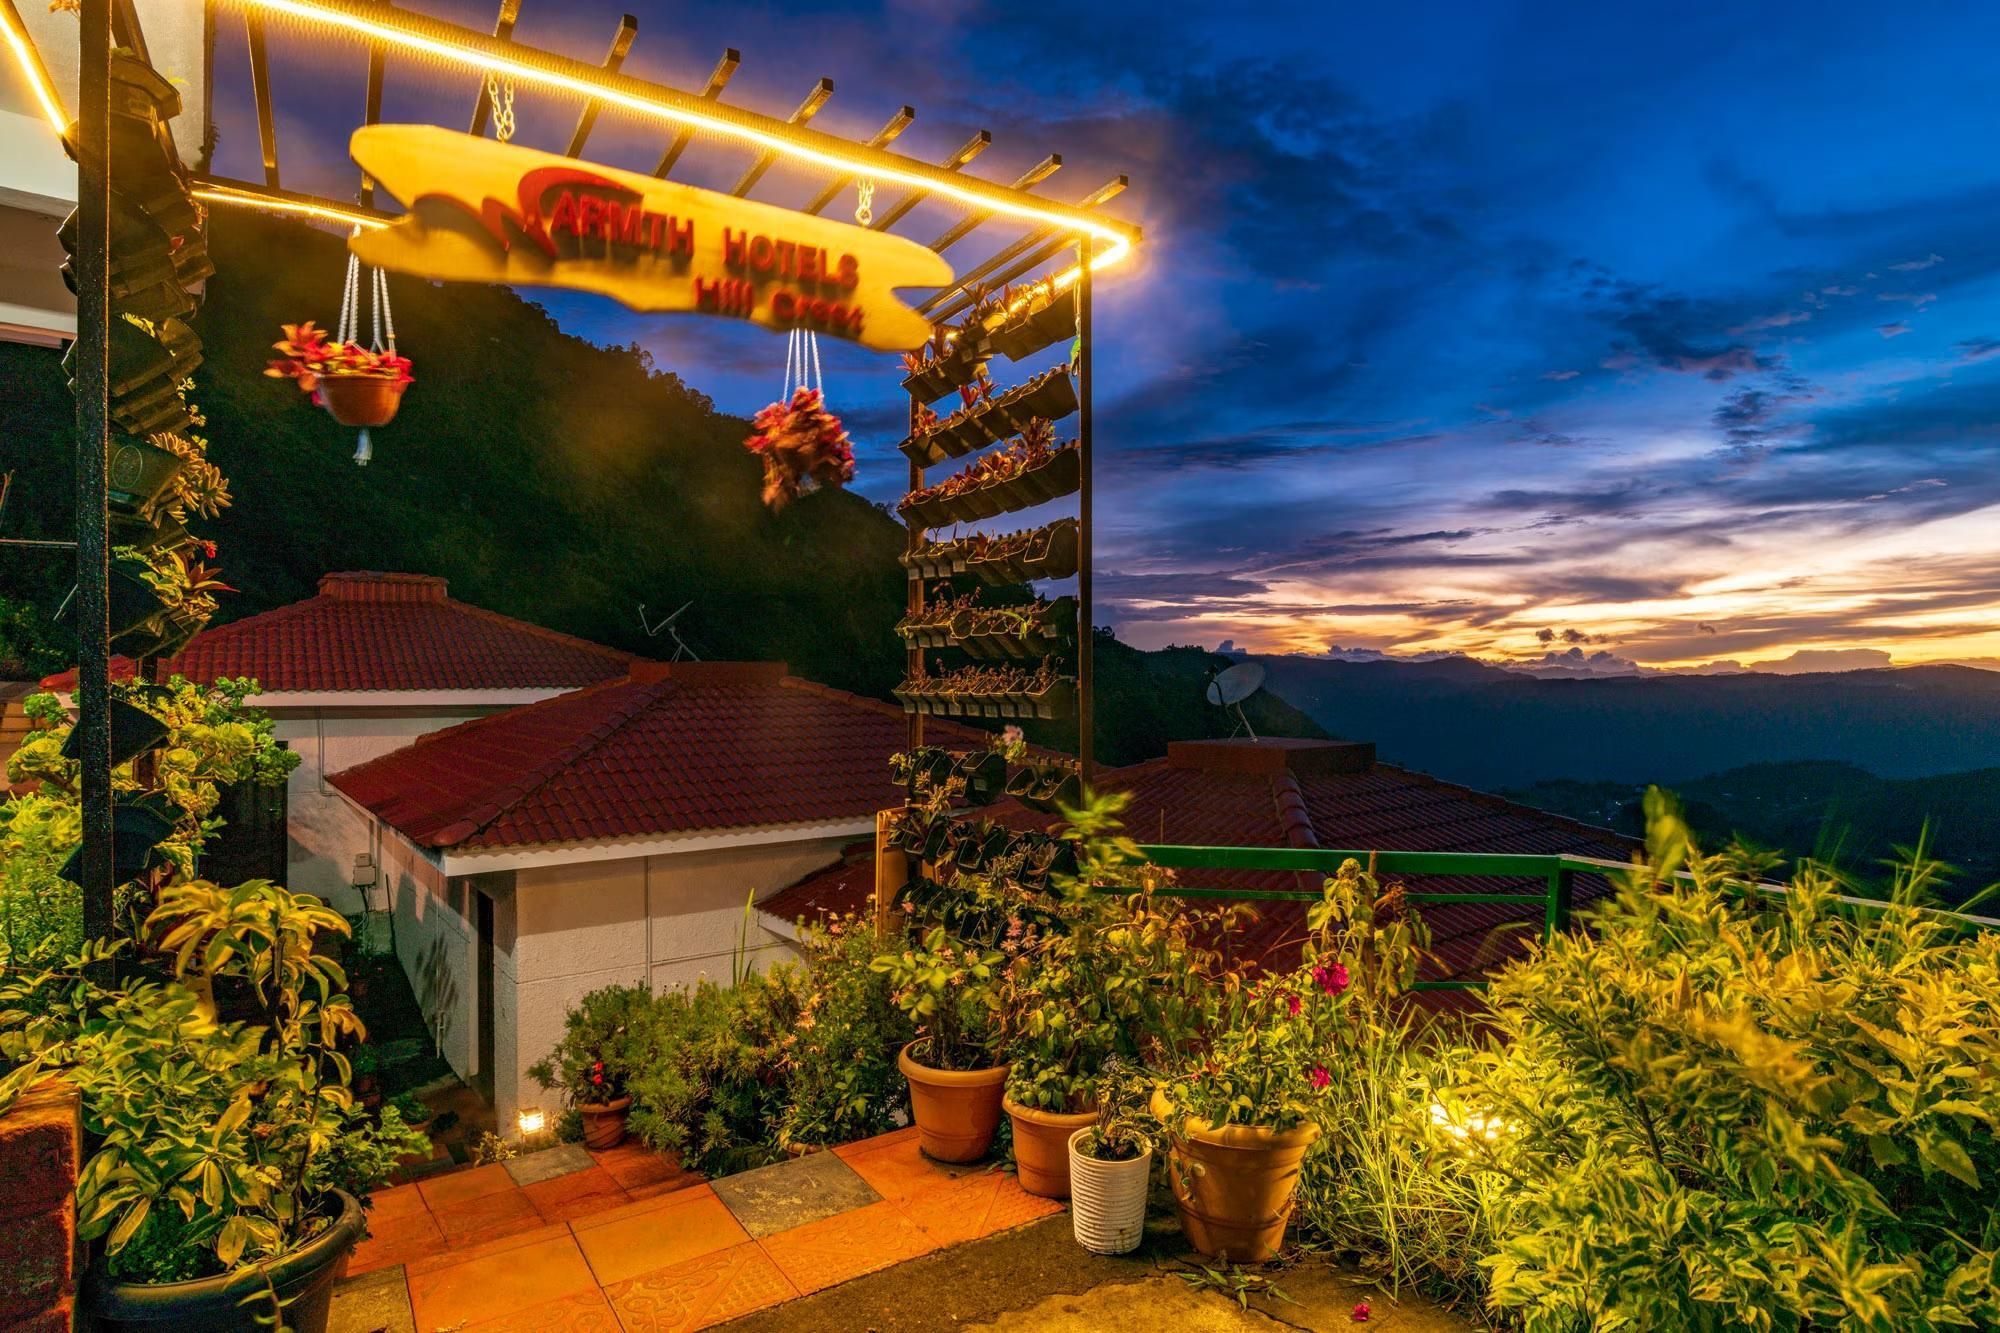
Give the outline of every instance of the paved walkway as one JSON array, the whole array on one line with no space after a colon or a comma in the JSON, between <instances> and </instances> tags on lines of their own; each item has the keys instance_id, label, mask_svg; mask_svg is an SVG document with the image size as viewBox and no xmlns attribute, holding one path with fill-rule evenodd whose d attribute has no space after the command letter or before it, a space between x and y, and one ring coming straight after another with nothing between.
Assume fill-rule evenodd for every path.
<instances>
[{"instance_id":1,"label":"paved walkway","mask_svg":"<svg viewBox=\"0 0 2000 1333\"><path fill-rule=\"evenodd\" d=\"M910 1129L705 1184L637 1145L599 1154L568 1146L379 1192L370 1211L372 1238L357 1249L335 1300L331 1333L433 1333L437 1330L636 1333L694 1330L787 1302L953 1245L978 1240L1061 1211L1061 1204L1027 1195L1010 1174L991 1166L949 1167L924 1159Z\"/></svg>"}]
</instances>

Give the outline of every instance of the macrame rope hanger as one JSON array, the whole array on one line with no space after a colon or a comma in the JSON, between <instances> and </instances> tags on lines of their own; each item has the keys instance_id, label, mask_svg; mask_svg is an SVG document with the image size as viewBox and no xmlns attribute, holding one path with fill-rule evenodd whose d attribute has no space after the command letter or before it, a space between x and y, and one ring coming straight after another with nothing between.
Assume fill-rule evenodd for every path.
<instances>
[{"instance_id":1,"label":"macrame rope hanger","mask_svg":"<svg viewBox=\"0 0 2000 1333\"><path fill-rule=\"evenodd\" d=\"M789 332L785 376L778 402L789 405L797 389L810 388L819 393L821 405L825 407L825 395L816 335L812 330L796 327ZM876 186L871 177L857 181L857 203L854 216L857 225L868 227L873 219L872 204Z\"/></svg>"},{"instance_id":2,"label":"macrame rope hanger","mask_svg":"<svg viewBox=\"0 0 2000 1333\"><path fill-rule=\"evenodd\" d=\"M385 271L370 267L370 291L371 351L396 355L397 345ZM358 256L349 252L343 294L335 340L342 344L357 341L360 333L359 304L361 266ZM353 461L359 466L366 466L372 458L372 443L366 427L359 434ZM351 238L360 234L358 224L351 234Z\"/></svg>"}]
</instances>

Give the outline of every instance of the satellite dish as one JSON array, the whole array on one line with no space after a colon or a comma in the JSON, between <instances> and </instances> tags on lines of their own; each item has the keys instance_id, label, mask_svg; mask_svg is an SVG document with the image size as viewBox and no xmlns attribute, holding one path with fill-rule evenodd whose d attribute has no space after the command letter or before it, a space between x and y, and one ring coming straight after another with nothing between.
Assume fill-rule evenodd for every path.
<instances>
[{"instance_id":1,"label":"satellite dish","mask_svg":"<svg viewBox=\"0 0 2000 1333\"><path fill-rule=\"evenodd\" d=\"M1224 669L1212 677L1207 686L1206 695L1209 702L1219 707L1235 709L1239 730L1248 733L1253 743L1258 739L1241 706L1242 702L1257 692L1263 685L1267 671L1261 663L1245 661Z\"/></svg>"}]
</instances>

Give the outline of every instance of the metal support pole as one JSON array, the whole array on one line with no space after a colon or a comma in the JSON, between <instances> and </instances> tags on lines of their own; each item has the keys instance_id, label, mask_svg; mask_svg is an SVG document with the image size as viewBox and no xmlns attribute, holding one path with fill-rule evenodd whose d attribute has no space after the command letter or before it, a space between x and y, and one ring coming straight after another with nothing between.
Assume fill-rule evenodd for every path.
<instances>
[{"instance_id":1,"label":"metal support pole","mask_svg":"<svg viewBox=\"0 0 2000 1333\"><path fill-rule=\"evenodd\" d=\"M1079 492L1078 643L1078 742L1082 781L1087 785L1094 783L1095 761L1093 554L1092 276L1093 239L1086 234L1079 243L1080 266L1076 297L1077 325L1077 391L1079 406L1079 459L1081 476Z\"/></svg>"},{"instance_id":2,"label":"metal support pole","mask_svg":"<svg viewBox=\"0 0 2000 1333\"><path fill-rule=\"evenodd\" d=\"M109 203L109 85L111 0L81 0L79 90L75 153L78 164L78 241L72 261L77 304L75 504L77 559L76 631L78 640L77 729L80 738L81 868L82 921L85 939L108 938L113 932L112 788L110 760L107 495L108 419L107 365L110 300L108 291Z\"/></svg>"}]
</instances>

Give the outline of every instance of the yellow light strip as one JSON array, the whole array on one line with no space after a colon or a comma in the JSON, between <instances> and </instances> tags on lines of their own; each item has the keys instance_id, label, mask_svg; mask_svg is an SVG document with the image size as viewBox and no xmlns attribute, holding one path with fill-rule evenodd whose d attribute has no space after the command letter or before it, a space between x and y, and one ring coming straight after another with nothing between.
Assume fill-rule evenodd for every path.
<instances>
[{"instance_id":1,"label":"yellow light strip","mask_svg":"<svg viewBox=\"0 0 2000 1333\"><path fill-rule=\"evenodd\" d=\"M48 83L38 54L11 0L0 0L0 26L22 72L43 112L60 139L66 137L69 123L54 88Z\"/></svg>"},{"instance_id":2,"label":"yellow light strip","mask_svg":"<svg viewBox=\"0 0 2000 1333\"><path fill-rule=\"evenodd\" d=\"M1103 245L1093 248L1093 270L1119 261L1132 249L1128 234L1104 223L1041 209L1007 196L991 194L800 143L772 133L701 112L669 106L602 82L546 69L447 39L428 36L361 14L326 7L309 0L229 0L239 6L258 9L302 22L336 28L364 41L397 47L462 66L472 72L487 72L620 107L635 114L729 137L793 160L811 164L841 175L890 181L954 199L965 205L1075 232L1087 232ZM1064 276L1074 282L1074 270Z\"/></svg>"},{"instance_id":3,"label":"yellow light strip","mask_svg":"<svg viewBox=\"0 0 2000 1333\"><path fill-rule=\"evenodd\" d=\"M372 230L389 226L387 221L361 212L345 210L337 206L302 200L290 200L224 186L210 184L196 187L193 192L196 198L206 201L279 214L299 216Z\"/></svg>"}]
</instances>

